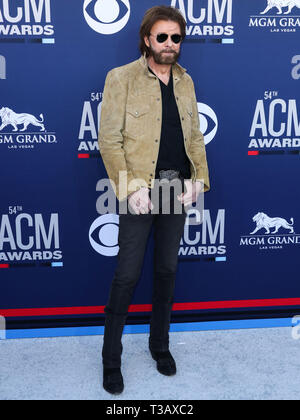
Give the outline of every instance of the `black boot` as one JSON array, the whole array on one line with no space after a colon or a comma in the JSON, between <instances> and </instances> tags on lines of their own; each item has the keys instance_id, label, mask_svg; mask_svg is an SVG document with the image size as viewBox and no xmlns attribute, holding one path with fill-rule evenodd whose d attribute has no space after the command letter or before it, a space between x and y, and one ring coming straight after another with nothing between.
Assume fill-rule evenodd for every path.
<instances>
[{"instance_id":1,"label":"black boot","mask_svg":"<svg viewBox=\"0 0 300 420\"><path fill-rule=\"evenodd\" d=\"M119 394L123 391L124 387L123 379L121 371L121 356L123 348L121 340L124 326L126 321L127 313L123 314L112 314L109 309L105 308L106 315L102 354L103 360L103 388L108 392L112 394Z\"/></svg>"},{"instance_id":2,"label":"black boot","mask_svg":"<svg viewBox=\"0 0 300 420\"><path fill-rule=\"evenodd\" d=\"M105 368L104 366L103 373L103 388L108 392L112 394L119 394L123 392L124 388L123 377L120 368Z\"/></svg>"},{"instance_id":3,"label":"black boot","mask_svg":"<svg viewBox=\"0 0 300 420\"><path fill-rule=\"evenodd\" d=\"M162 374L167 376L171 376L176 374L176 363L169 350L167 351L159 352L153 351L150 347L150 351L153 358L157 363L157 370Z\"/></svg>"},{"instance_id":4,"label":"black boot","mask_svg":"<svg viewBox=\"0 0 300 420\"><path fill-rule=\"evenodd\" d=\"M149 348L153 359L157 361L157 368L159 372L168 376L176 374L176 364L169 350L169 330L170 326L172 305L174 300L175 273L162 273L156 272L154 275L154 283L152 305L152 312L150 325Z\"/></svg>"}]
</instances>

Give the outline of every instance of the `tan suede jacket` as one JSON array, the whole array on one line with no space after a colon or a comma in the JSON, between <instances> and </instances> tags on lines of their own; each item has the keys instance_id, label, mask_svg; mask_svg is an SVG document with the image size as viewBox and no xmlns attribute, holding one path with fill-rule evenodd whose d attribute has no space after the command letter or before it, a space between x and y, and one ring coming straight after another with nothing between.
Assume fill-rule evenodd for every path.
<instances>
[{"instance_id":1,"label":"tan suede jacket","mask_svg":"<svg viewBox=\"0 0 300 420\"><path fill-rule=\"evenodd\" d=\"M108 72L104 88L98 141L101 155L114 191L119 200L126 199L130 193L142 187L153 188L161 134L162 112L162 103L160 83L156 76L149 72L146 58L143 55L140 59L121 67L116 68ZM199 121L196 96L192 79L179 64L174 64L173 70L174 94L176 99L182 126L186 153L190 161L192 180L201 179L204 183L204 191L208 191L210 187L209 176L203 135L199 130Z\"/></svg>"}]
</instances>

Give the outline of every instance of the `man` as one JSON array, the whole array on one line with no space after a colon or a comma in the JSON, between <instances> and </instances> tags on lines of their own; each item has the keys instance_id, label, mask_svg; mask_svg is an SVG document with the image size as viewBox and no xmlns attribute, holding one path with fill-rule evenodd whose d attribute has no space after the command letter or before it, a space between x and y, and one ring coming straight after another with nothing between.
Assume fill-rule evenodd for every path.
<instances>
[{"instance_id":1,"label":"man","mask_svg":"<svg viewBox=\"0 0 300 420\"><path fill-rule=\"evenodd\" d=\"M180 12L173 7L157 6L146 11L140 30L140 49L142 54L141 59L112 70L107 75L103 96L99 137L100 152L113 188L120 204L129 204L130 212L119 215L119 247L118 260L108 302L105 309L106 314L104 340L102 352L103 362L103 386L109 392L115 394L123 391L124 385L121 371L122 335L133 292L140 275L146 246L152 225L154 229L154 276L149 348L160 374L171 375L176 374L176 364L169 350L169 329L180 240L182 236L186 217L185 207L196 201L200 193L210 189L209 179L203 135L199 130L199 122L196 98L192 79L177 62L182 42L186 34L186 23ZM184 191L173 190L173 204L169 213L161 212L161 201L155 203L151 200L157 180L169 182L180 181ZM180 214L174 209L179 202L183 210ZM164 198L160 191L160 201Z\"/></svg>"}]
</instances>

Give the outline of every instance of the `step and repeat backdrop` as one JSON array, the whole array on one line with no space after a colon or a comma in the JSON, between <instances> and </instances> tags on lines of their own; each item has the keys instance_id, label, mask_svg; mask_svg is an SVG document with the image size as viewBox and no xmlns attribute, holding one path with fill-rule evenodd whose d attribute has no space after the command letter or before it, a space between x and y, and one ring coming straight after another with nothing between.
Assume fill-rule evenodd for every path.
<instances>
[{"instance_id":1,"label":"step and repeat backdrop","mask_svg":"<svg viewBox=\"0 0 300 420\"><path fill-rule=\"evenodd\" d=\"M64 319L102 319L116 262L118 250L118 213L98 214L97 205L103 193L100 181L107 176L98 148L97 138L105 77L109 70L139 58L139 27L145 11L158 3L151 0L0 0L0 172L1 178L0 221L0 314L8 320L24 322L50 320L54 325ZM187 37L182 46L180 63L193 78L197 96L200 124L205 139L212 189L206 194L203 224L186 226L180 246L173 320L200 320L217 313L220 319L251 317L259 311L267 316L300 311L299 261L300 229L299 179L300 175L300 0L160 0L159 4L170 5L179 8L187 20ZM151 311L153 233L151 234L141 277L130 309L133 322L144 322Z\"/></svg>"}]
</instances>

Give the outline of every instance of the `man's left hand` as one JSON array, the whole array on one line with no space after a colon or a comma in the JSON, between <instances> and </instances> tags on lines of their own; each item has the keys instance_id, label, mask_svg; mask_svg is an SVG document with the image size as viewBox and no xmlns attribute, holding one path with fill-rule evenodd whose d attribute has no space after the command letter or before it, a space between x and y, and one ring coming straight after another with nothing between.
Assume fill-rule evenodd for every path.
<instances>
[{"instance_id":1,"label":"man's left hand","mask_svg":"<svg viewBox=\"0 0 300 420\"><path fill-rule=\"evenodd\" d=\"M186 180L184 180L185 185L187 191L184 193L179 194L181 195L177 195L178 200L185 206L187 206L197 201L197 199L200 193L204 191L204 183L200 181L191 182L193 181L189 179Z\"/></svg>"}]
</instances>

